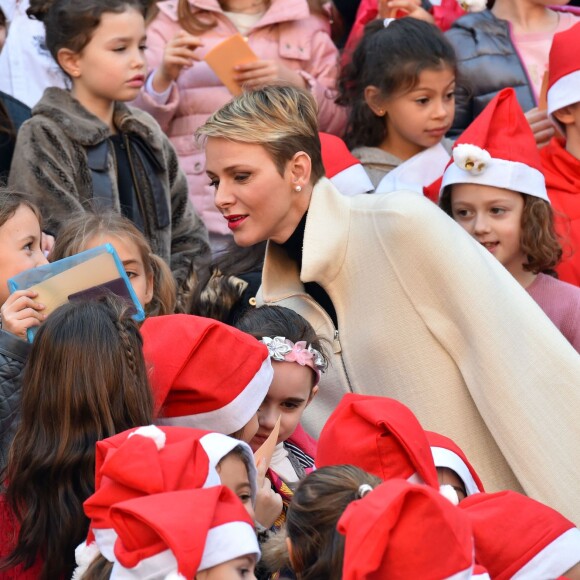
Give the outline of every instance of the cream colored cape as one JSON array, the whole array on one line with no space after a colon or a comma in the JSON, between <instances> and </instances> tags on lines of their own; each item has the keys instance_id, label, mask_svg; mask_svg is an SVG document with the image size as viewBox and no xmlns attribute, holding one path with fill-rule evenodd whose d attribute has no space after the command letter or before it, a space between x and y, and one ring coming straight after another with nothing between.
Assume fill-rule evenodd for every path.
<instances>
[{"instance_id":1,"label":"cream colored cape","mask_svg":"<svg viewBox=\"0 0 580 580\"><path fill-rule=\"evenodd\" d=\"M410 406L426 429L437 431L456 440L475 467L489 491L508 488L520 490L558 510L573 521L580 524L580 357L528 294L490 254L430 201L419 195L403 191L382 195L342 196L325 177L314 188L306 222L301 273L279 245L268 243L259 302L288 306L304 315L330 342L334 352L331 367L322 380L319 393L305 415L305 427L316 436L343 394L349 391L393 397ZM327 291L337 311L339 336L327 314L304 291L303 282L316 281Z\"/></svg>"}]
</instances>

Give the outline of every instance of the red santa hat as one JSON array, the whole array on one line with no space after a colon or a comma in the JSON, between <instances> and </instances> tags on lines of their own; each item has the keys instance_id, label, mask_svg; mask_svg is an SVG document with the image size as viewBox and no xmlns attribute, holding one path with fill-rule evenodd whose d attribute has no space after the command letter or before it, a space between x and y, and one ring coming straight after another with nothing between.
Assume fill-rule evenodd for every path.
<instances>
[{"instance_id":1,"label":"red santa hat","mask_svg":"<svg viewBox=\"0 0 580 580\"><path fill-rule=\"evenodd\" d=\"M419 578L423 580L470 579L473 568L473 539L469 521L459 509L434 490L426 486L417 486L402 480L389 480L366 494L363 499L352 502L341 517L337 526L338 531L346 537L342 580L382 580L386 578Z\"/></svg>"},{"instance_id":2,"label":"red santa hat","mask_svg":"<svg viewBox=\"0 0 580 580\"><path fill-rule=\"evenodd\" d=\"M113 549L116 538L110 519L110 508L119 502L138 497L172 491L214 486L221 483L216 467L220 460L237 446L241 446L249 469L249 478L254 499L257 489L257 476L252 451L246 443L221 434L188 428L148 426L132 429L98 442L96 452L95 493L84 502L85 513L91 520L87 546L95 540L100 552L110 561L114 560Z\"/></svg>"},{"instance_id":3,"label":"red santa hat","mask_svg":"<svg viewBox=\"0 0 580 580\"><path fill-rule=\"evenodd\" d=\"M556 511L530 498L512 491L504 491L499 493L489 494L485 493L472 495L461 502L458 507L467 515L472 525L476 549L476 560L485 566L494 580L506 580L510 578L558 578L580 561L580 531L569 521Z\"/></svg>"},{"instance_id":4,"label":"red santa hat","mask_svg":"<svg viewBox=\"0 0 580 580\"><path fill-rule=\"evenodd\" d=\"M435 432L425 431L428 441L430 445L434 463L436 467L444 467L453 470L463 482L466 492L468 496L477 493L486 491L478 475L459 446L451 439Z\"/></svg>"},{"instance_id":5,"label":"red santa hat","mask_svg":"<svg viewBox=\"0 0 580 580\"><path fill-rule=\"evenodd\" d=\"M438 480L429 445L425 433L416 417L405 405L391 398L354 394L346 394L328 419L320 434L315 464L318 468L330 465L352 464L384 480L399 478L439 488Z\"/></svg>"},{"instance_id":6,"label":"red santa hat","mask_svg":"<svg viewBox=\"0 0 580 580\"><path fill-rule=\"evenodd\" d=\"M578 56L580 49L580 22L567 30L554 35L549 56L549 66L547 100L547 110L553 121L557 122L553 117L554 112L564 107L580 102L580 63Z\"/></svg>"},{"instance_id":7,"label":"red santa hat","mask_svg":"<svg viewBox=\"0 0 580 580\"><path fill-rule=\"evenodd\" d=\"M144 344L143 348L145 360L152 368L150 379L156 402L156 410L161 413L157 423L218 431L229 435L243 428L256 413L266 395L273 377L273 370L266 346L248 334L215 320L191 315L178 314L148 318L141 328Z\"/></svg>"},{"instance_id":8,"label":"red santa hat","mask_svg":"<svg viewBox=\"0 0 580 580\"><path fill-rule=\"evenodd\" d=\"M205 489L176 491L126 501L111 507L111 519L118 537L115 547L116 560L111 573L110 579L175 578L193 580L198 572L247 555L259 559L260 552L252 520L236 495L224 485Z\"/></svg>"},{"instance_id":9,"label":"red santa hat","mask_svg":"<svg viewBox=\"0 0 580 580\"><path fill-rule=\"evenodd\" d=\"M454 146L451 160L444 173L440 193L449 185L467 183L503 188L540 198L549 202L539 152L532 132L512 88L507 88L500 91L460 136Z\"/></svg>"},{"instance_id":10,"label":"red santa hat","mask_svg":"<svg viewBox=\"0 0 580 580\"><path fill-rule=\"evenodd\" d=\"M327 133L319 132L321 146L322 160L326 175L335 186L343 195L348 196L372 192L374 187L360 161L355 157L351 153L342 139L336 136Z\"/></svg>"}]
</instances>

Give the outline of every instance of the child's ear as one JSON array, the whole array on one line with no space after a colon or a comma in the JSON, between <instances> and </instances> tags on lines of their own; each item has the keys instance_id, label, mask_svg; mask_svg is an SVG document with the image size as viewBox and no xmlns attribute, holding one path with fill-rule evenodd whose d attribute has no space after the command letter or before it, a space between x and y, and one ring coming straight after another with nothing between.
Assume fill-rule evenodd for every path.
<instances>
[{"instance_id":1,"label":"child's ear","mask_svg":"<svg viewBox=\"0 0 580 580\"><path fill-rule=\"evenodd\" d=\"M153 298L154 290L154 275L152 272L147 278L147 282L145 299L146 303L141 306L145 307L148 303L149 304Z\"/></svg>"},{"instance_id":2,"label":"child's ear","mask_svg":"<svg viewBox=\"0 0 580 580\"><path fill-rule=\"evenodd\" d=\"M306 405L307 406L309 405L317 393L318 393L319 389L318 385L317 385L312 388L307 402Z\"/></svg>"},{"instance_id":3,"label":"child's ear","mask_svg":"<svg viewBox=\"0 0 580 580\"><path fill-rule=\"evenodd\" d=\"M364 90L364 98L366 103L373 112L376 115L381 117L385 115L386 111L383 97L379 88L373 85L367 85Z\"/></svg>"},{"instance_id":4,"label":"child's ear","mask_svg":"<svg viewBox=\"0 0 580 580\"><path fill-rule=\"evenodd\" d=\"M60 67L64 70L67 75L73 78L80 76L79 54L67 48L61 48L57 53L57 60Z\"/></svg>"},{"instance_id":5,"label":"child's ear","mask_svg":"<svg viewBox=\"0 0 580 580\"><path fill-rule=\"evenodd\" d=\"M575 122L575 118L574 109L575 105L569 105L557 110L552 113L555 118L560 122L565 125L573 124Z\"/></svg>"}]
</instances>

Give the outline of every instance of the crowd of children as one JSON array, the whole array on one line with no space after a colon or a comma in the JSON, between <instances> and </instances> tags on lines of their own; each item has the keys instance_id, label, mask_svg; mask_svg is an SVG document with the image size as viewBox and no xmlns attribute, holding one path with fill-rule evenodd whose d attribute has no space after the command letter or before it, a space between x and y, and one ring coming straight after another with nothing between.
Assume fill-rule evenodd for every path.
<instances>
[{"instance_id":1,"label":"crowd of children","mask_svg":"<svg viewBox=\"0 0 580 580\"><path fill-rule=\"evenodd\" d=\"M0 0L0 579L314 580L580 578L580 505L575 497L579 468L580 238L580 7L565 0L370 0L333 2L299 0ZM25 272L50 271L63 286L71 258L105 246L114 257L119 279L62 290L66 298L56 305L41 284L21 287L14 282ZM205 60L209 52L239 34L255 56L231 66L239 97Z\"/></svg>"}]
</instances>

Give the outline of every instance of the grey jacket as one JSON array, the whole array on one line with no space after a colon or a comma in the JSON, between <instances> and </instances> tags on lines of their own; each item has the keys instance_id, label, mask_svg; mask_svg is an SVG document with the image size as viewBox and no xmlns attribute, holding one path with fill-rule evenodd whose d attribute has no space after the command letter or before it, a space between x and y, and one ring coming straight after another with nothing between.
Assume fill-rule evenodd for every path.
<instances>
[{"instance_id":1,"label":"grey jacket","mask_svg":"<svg viewBox=\"0 0 580 580\"><path fill-rule=\"evenodd\" d=\"M6 466L9 448L17 427L20 415L21 387L21 381L25 364L31 348L30 344L5 331L0 330L0 471Z\"/></svg>"},{"instance_id":2,"label":"grey jacket","mask_svg":"<svg viewBox=\"0 0 580 580\"><path fill-rule=\"evenodd\" d=\"M57 235L61 226L72 212L81 210L93 201L93 178L86 150L102 143L110 136L109 127L90 113L66 91L58 88L48 88L32 112L32 118L23 124L19 131L8 185L33 194L42 212L45 229ZM179 167L175 151L155 120L145 112L116 102L114 114L114 123L118 131L127 136L128 152L135 183L137 199L142 209L145 233L154 251L170 265L178 284L182 285L190 273L190 268L210 255L206 228L195 212L189 200L185 175ZM112 206L119 210L119 196L114 148L110 145L103 158L104 175L112 187Z\"/></svg>"}]
</instances>

